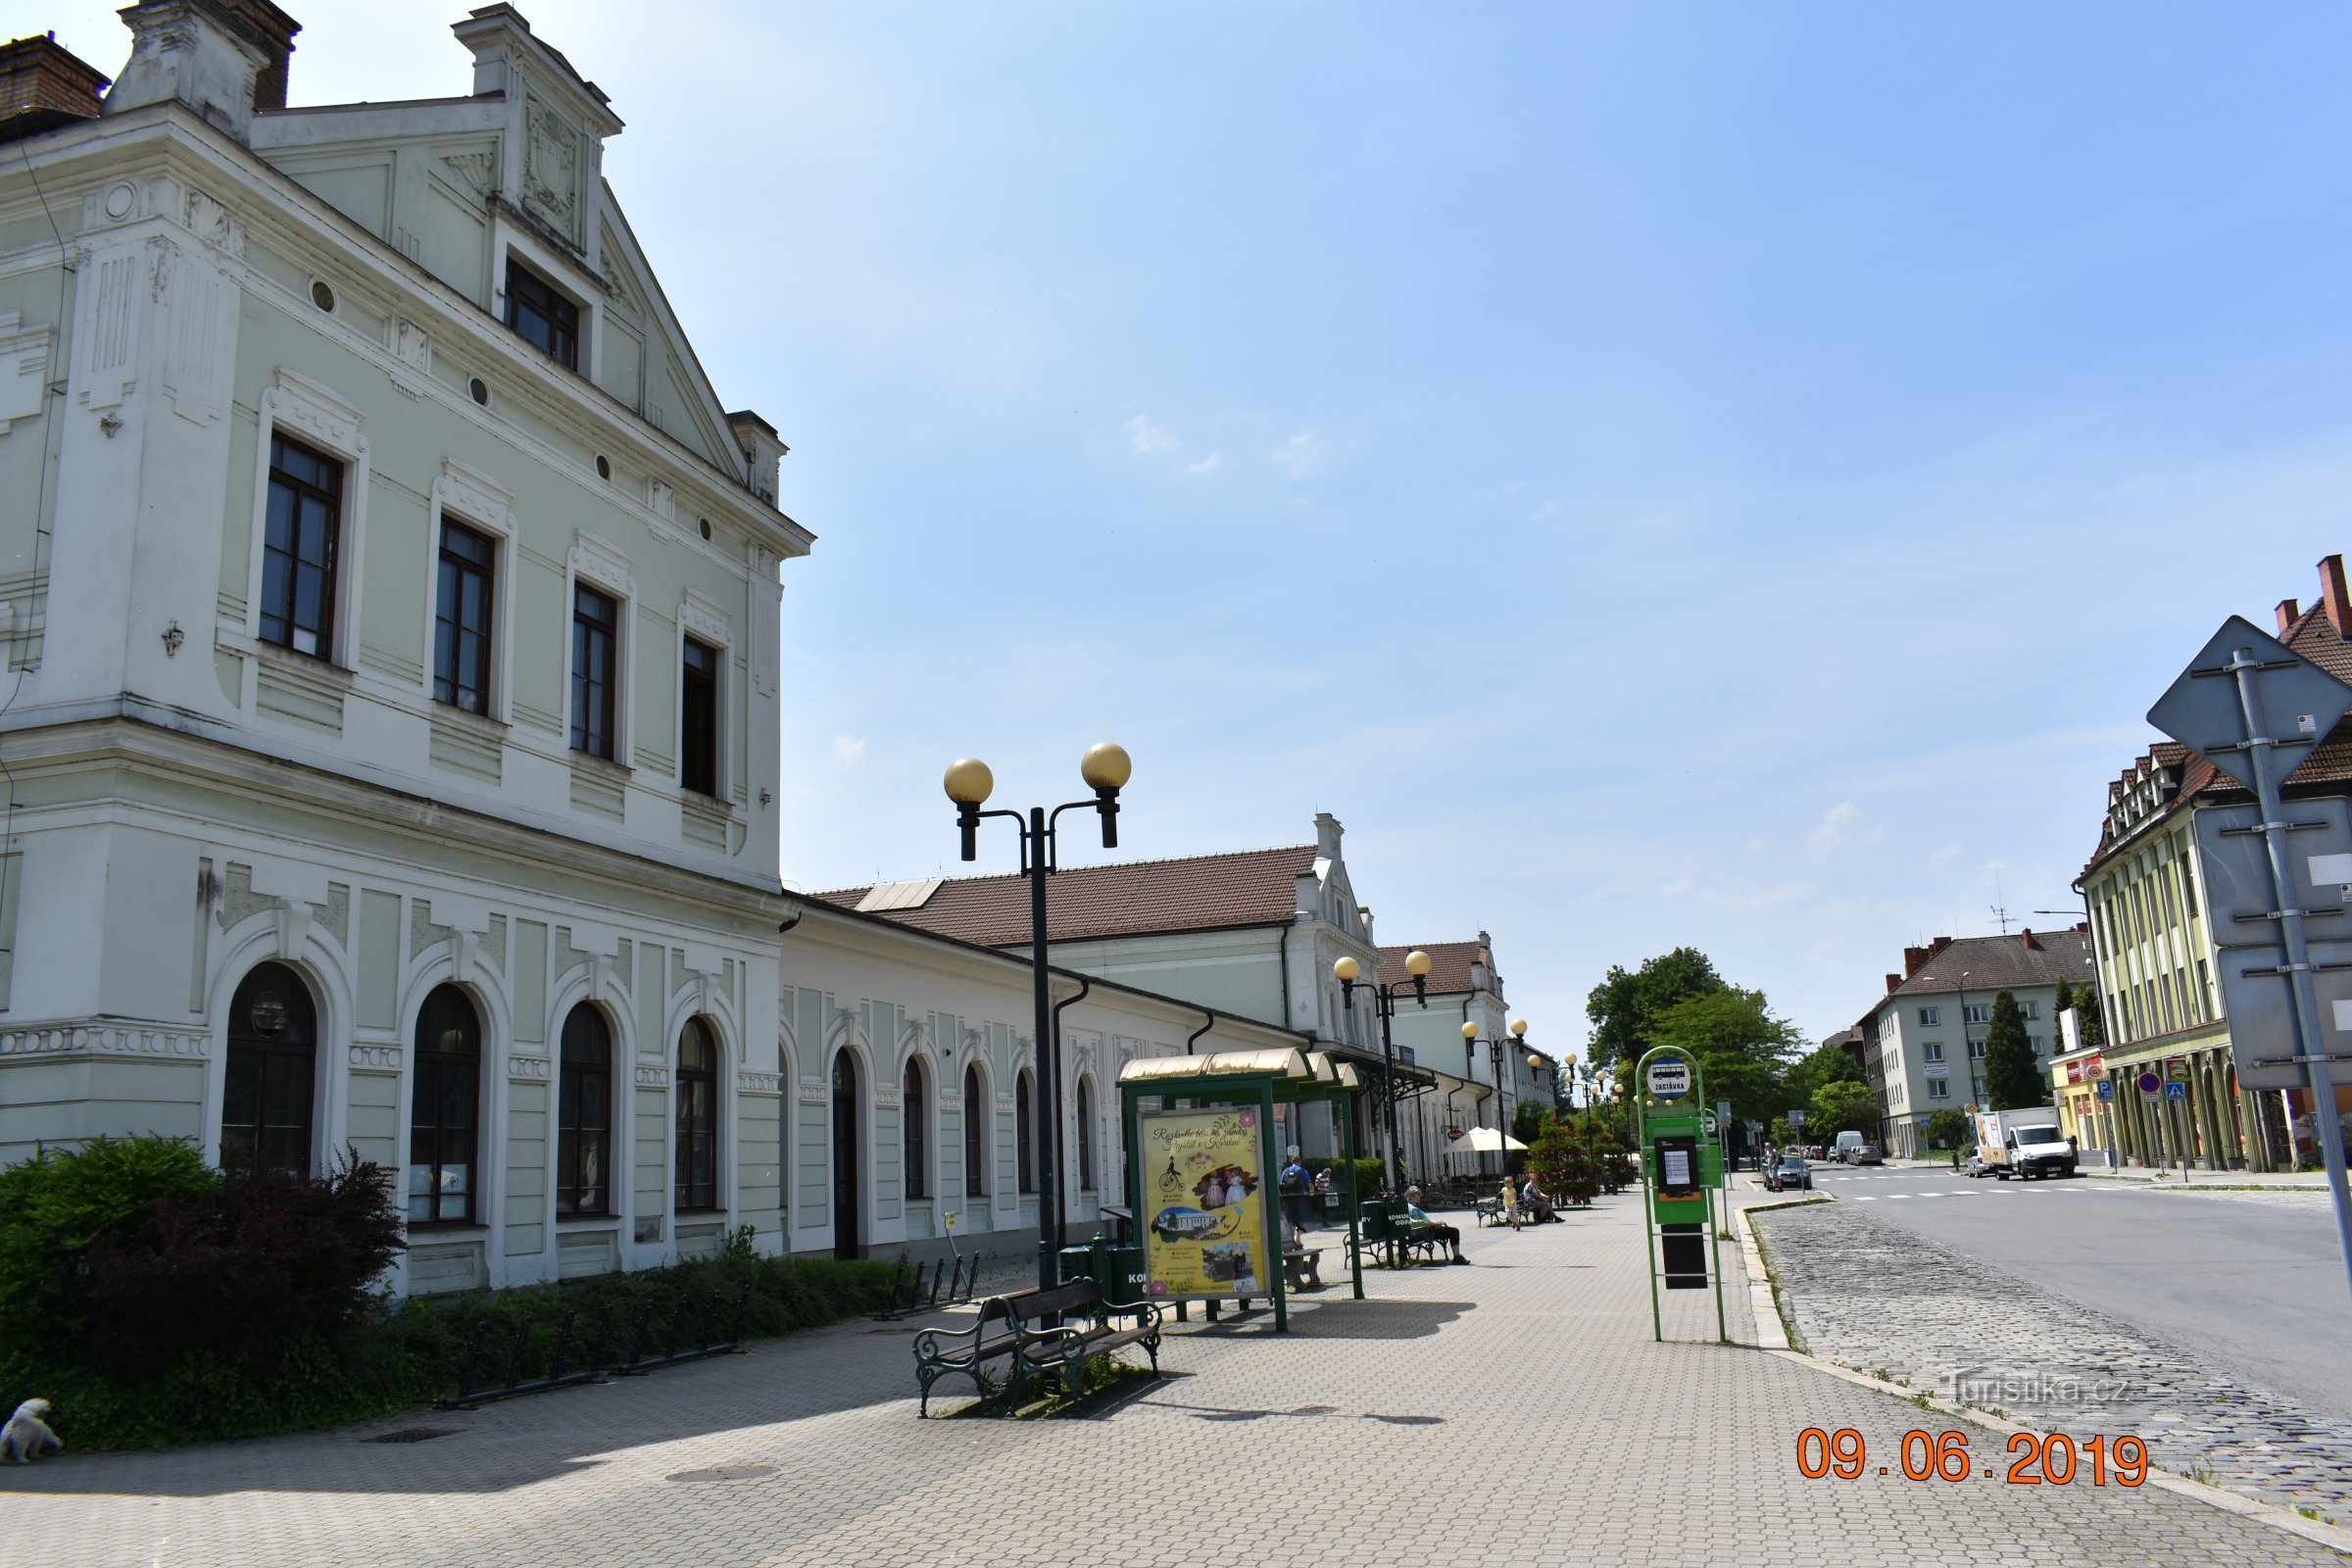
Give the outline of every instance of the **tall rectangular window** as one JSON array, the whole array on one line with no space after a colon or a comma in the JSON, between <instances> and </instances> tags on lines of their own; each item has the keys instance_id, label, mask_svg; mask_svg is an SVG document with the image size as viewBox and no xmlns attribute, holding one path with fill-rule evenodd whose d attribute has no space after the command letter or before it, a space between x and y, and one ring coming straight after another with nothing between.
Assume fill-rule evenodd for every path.
<instances>
[{"instance_id":1,"label":"tall rectangular window","mask_svg":"<svg viewBox=\"0 0 2352 1568\"><path fill-rule=\"evenodd\" d=\"M685 789L711 796L718 795L718 681L720 655L716 649L690 636L684 640L681 687L681 741L680 783Z\"/></svg>"},{"instance_id":2,"label":"tall rectangular window","mask_svg":"<svg viewBox=\"0 0 2352 1568\"><path fill-rule=\"evenodd\" d=\"M441 538L435 624L435 698L479 715L488 711L493 575L495 568L495 544L488 536L458 523L445 520Z\"/></svg>"},{"instance_id":3,"label":"tall rectangular window","mask_svg":"<svg viewBox=\"0 0 2352 1568\"><path fill-rule=\"evenodd\" d=\"M578 369L578 307L518 262L510 259L507 276L507 324L520 336L567 368Z\"/></svg>"},{"instance_id":4,"label":"tall rectangular window","mask_svg":"<svg viewBox=\"0 0 2352 1568\"><path fill-rule=\"evenodd\" d=\"M618 602L612 596L582 584L576 585L573 625L571 747L609 760L615 756L615 691L617 670Z\"/></svg>"},{"instance_id":5,"label":"tall rectangular window","mask_svg":"<svg viewBox=\"0 0 2352 1568\"><path fill-rule=\"evenodd\" d=\"M1919 1021L1922 1026L1931 1027L1938 1026L1939 1020L1939 1008L1935 1006L1923 1006L1918 1009Z\"/></svg>"},{"instance_id":6,"label":"tall rectangular window","mask_svg":"<svg viewBox=\"0 0 2352 1568\"><path fill-rule=\"evenodd\" d=\"M281 435L271 437L260 622L262 639L311 657L332 659L343 465Z\"/></svg>"}]
</instances>

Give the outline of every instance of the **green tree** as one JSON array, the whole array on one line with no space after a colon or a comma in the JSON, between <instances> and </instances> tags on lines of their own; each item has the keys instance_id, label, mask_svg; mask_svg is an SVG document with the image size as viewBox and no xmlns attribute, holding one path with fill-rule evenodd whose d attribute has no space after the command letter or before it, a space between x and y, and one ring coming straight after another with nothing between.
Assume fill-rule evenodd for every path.
<instances>
[{"instance_id":1,"label":"green tree","mask_svg":"<svg viewBox=\"0 0 2352 1568\"><path fill-rule=\"evenodd\" d=\"M1840 1046L1823 1045L1788 1068L1784 1083L1783 1108L1807 1106L1814 1091L1824 1084L1856 1078L1857 1070L1851 1054Z\"/></svg>"},{"instance_id":2,"label":"green tree","mask_svg":"<svg viewBox=\"0 0 2352 1568\"><path fill-rule=\"evenodd\" d=\"M2080 1047L2091 1050L2106 1045L2100 998L2094 987L2086 983L2075 990L2073 1004L2078 1014L2078 1031Z\"/></svg>"},{"instance_id":3,"label":"green tree","mask_svg":"<svg viewBox=\"0 0 2352 1568\"><path fill-rule=\"evenodd\" d=\"M1777 1116L1772 1119L1766 1134L1768 1142L1777 1150L1786 1148L1796 1141L1795 1129L1785 1116Z\"/></svg>"},{"instance_id":4,"label":"green tree","mask_svg":"<svg viewBox=\"0 0 2352 1568\"><path fill-rule=\"evenodd\" d=\"M1589 994L1587 1011L1592 1026L1588 1058L1594 1067L1604 1069L1636 1060L1652 1043L1654 1021L1673 1006L1692 998L1729 989L1708 958L1695 949L1680 948L1646 961L1632 973L1613 964L1600 984Z\"/></svg>"},{"instance_id":5,"label":"green tree","mask_svg":"<svg viewBox=\"0 0 2352 1568\"><path fill-rule=\"evenodd\" d=\"M1865 1083L1848 1078L1824 1085L1815 1091L1809 1107L1806 1131L1810 1140L1827 1144L1840 1131L1859 1131L1866 1139L1877 1141L1880 1115L1876 1098Z\"/></svg>"},{"instance_id":6,"label":"green tree","mask_svg":"<svg viewBox=\"0 0 2352 1568\"><path fill-rule=\"evenodd\" d=\"M1959 1109L1947 1107L1936 1111L1929 1117L1925 1127L1927 1142L1934 1147L1952 1149L1959 1148L1968 1140L1969 1132L1967 1118Z\"/></svg>"},{"instance_id":7,"label":"green tree","mask_svg":"<svg viewBox=\"0 0 2352 1568\"><path fill-rule=\"evenodd\" d=\"M1553 1113L1539 1101L1532 1099L1522 1099L1515 1102L1511 1122L1511 1135L1532 1148L1546 1122L1553 1119Z\"/></svg>"},{"instance_id":8,"label":"green tree","mask_svg":"<svg viewBox=\"0 0 2352 1568\"><path fill-rule=\"evenodd\" d=\"M1600 1187L1599 1174L1592 1152L1574 1126L1546 1116L1533 1138L1529 1160L1538 1184L1558 1203L1590 1204Z\"/></svg>"},{"instance_id":9,"label":"green tree","mask_svg":"<svg viewBox=\"0 0 2352 1568\"><path fill-rule=\"evenodd\" d=\"M1658 1014L1651 1024L1649 1045L1674 1047L1693 1058L1701 1071L1707 1108L1728 1100L1736 1119L1758 1120L1786 1108L1782 1101L1783 1080L1792 1054L1804 1046L1804 1036L1792 1024L1772 1014L1761 992L1725 988L1684 1000Z\"/></svg>"},{"instance_id":10,"label":"green tree","mask_svg":"<svg viewBox=\"0 0 2352 1568\"><path fill-rule=\"evenodd\" d=\"M2000 990L1994 1000L1984 1054L1987 1102L1994 1110L2047 1104L2050 1092L2045 1070L2032 1049L2026 1030L2023 1015L2011 991Z\"/></svg>"}]
</instances>

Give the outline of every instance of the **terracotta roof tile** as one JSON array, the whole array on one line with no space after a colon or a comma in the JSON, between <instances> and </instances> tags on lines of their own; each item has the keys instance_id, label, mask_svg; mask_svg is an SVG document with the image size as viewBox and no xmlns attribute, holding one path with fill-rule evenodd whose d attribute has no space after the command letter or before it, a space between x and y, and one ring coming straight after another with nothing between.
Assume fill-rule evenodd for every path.
<instances>
[{"instance_id":1,"label":"terracotta roof tile","mask_svg":"<svg viewBox=\"0 0 2352 1568\"><path fill-rule=\"evenodd\" d=\"M1049 884L1049 939L1061 942L1140 934L1291 923L1298 906L1297 877L1313 871L1317 847L1308 845L1268 850L1069 868L1054 873ZM1027 880L1017 874L945 880L917 906L873 911L896 922L986 947L1027 946L1032 936ZM820 892L811 897L854 909L870 891L869 887Z\"/></svg>"},{"instance_id":2,"label":"terracotta roof tile","mask_svg":"<svg viewBox=\"0 0 2352 1568\"><path fill-rule=\"evenodd\" d=\"M2086 930L2071 928L2055 931L2031 933L2033 947L2020 935L1955 939L1888 995L1957 992L1962 986L1961 973L1967 971L1966 988L1972 997L1981 992L1988 1002L1996 990L2052 984L2061 977L2071 982L2095 979L2095 966Z\"/></svg>"},{"instance_id":3,"label":"terracotta roof tile","mask_svg":"<svg viewBox=\"0 0 2352 1568\"><path fill-rule=\"evenodd\" d=\"M1432 968L1427 981L1427 991L1433 995L1469 994L1473 989L1470 970L1473 961L1486 966L1491 986L1499 986L1499 978L1494 975L1493 958L1485 944L1477 940L1417 945L1432 957ZM1409 986L1410 979L1403 962L1415 945L1382 947L1378 979L1385 984Z\"/></svg>"}]
</instances>

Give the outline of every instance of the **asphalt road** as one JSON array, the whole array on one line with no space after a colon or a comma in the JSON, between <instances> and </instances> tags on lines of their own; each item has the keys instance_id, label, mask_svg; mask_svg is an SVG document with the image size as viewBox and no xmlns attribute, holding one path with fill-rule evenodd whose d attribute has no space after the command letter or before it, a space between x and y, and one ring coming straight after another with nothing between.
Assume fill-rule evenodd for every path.
<instances>
[{"instance_id":1,"label":"asphalt road","mask_svg":"<svg viewBox=\"0 0 2352 1568\"><path fill-rule=\"evenodd\" d=\"M1934 1170L1816 1167L1817 1188L1867 1206L1875 1220L1901 1226L2011 1275L2120 1318L2160 1339L2173 1341L2275 1393L2352 1420L2352 1298L2326 1200L2295 1205L2261 1199L2148 1191L2098 1178L2005 1182Z\"/></svg>"}]
</instances>

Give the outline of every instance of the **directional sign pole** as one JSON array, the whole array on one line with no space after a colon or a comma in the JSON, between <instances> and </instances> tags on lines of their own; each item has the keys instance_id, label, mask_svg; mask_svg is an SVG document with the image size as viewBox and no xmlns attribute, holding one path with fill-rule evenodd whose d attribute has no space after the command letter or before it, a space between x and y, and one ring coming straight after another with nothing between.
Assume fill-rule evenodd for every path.
<instances>
[{"instance_id":1,"label":"directional sign pole","mask_svg":"<svg viewBox=\"0 0 2352 1568\"><path fill-rule=\"evenodd\" d=\"M2352 1198L2347 1195L2346 1154L2327 1041L2323 1032L2301 909L2295 906L2297 883L2291 874L2284 812L2271 750L2277 742L2269 734L2256 674L2265 667L2247 648L2232 649L2227 669L2234 678L2269 859L2295 1015L2297 1053L2306 1068L2348 1284L2352 1288Z\"/></svg>"}]
</instances>

